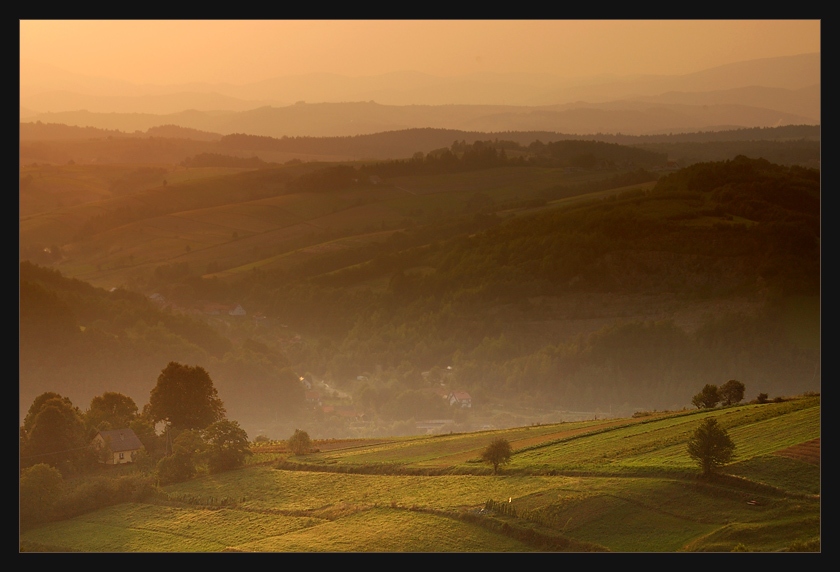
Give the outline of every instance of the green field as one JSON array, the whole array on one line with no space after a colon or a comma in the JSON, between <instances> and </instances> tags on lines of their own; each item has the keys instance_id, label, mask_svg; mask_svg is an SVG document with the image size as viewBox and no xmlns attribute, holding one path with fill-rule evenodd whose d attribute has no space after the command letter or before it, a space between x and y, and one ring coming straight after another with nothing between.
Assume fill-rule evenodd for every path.
<instances>
[{"instance_id":1,"label":"green field","mask_svg":"<svg viewBox=\"0 0 840 572\"><path fill-rule=\"evenodd\" d=\"M332 444L321 452L298 457L266 452L245 468L163 487L141 503L127 503L22 531L22 551L147 552L500 552L601 550L627 552L728 551L785 551L793 545L820 545L820 467L797 449L820 438L820 397L804 397L786 402L659 414L636 418L525 427L501 431ZM691 433L706 416L715 416L736 442L736 459L712 479L702 479L684 447ZM515 453L498 476L479 460L480 452L489 441L500 436L509 439Z\"/></svg>"}]
</instances>

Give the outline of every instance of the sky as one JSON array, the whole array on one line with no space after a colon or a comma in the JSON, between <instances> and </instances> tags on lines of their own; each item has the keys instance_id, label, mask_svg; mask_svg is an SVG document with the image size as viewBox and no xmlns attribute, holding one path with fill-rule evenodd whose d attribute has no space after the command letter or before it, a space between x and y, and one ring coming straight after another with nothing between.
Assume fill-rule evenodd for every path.
<instances>
[{"instance_id":1,"label":"sky","mask_svg":"<svg viewBox=\"0 0 840 572\"><path fill-rule=\"evenodd\" d=\"M682 74L743 60L820 52L820 20L806 20L400 20L258 20L20 20L20 52L22 77L29 62L52 65L72 73L123 80L140 84L178 84L195 82L244 84L282 76L325 72L355 77L375 75L396 71L416 71L445 77L481 72L514 72L543 73L573 78L601 75Z\"/></svg>"}]
</instances>

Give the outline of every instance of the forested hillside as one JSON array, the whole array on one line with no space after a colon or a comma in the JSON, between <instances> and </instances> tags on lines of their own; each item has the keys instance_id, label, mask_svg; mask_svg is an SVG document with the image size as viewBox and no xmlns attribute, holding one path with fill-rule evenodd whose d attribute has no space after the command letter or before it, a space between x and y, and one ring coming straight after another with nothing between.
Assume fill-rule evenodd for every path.
<instances>
[{"instance_id":1,"label":"forested hillside","mask_svg":"<svg viewBox=\"0 0 840 572\"><path fill-rule=\"evenodd\" d=\"M819 387L816 300L819 294L819 175L816 171L783 168L766 162L740 158L724 163L699 165L662 178L652 192L627 192L602 200L509 221L482 232L396 253L362 266L300 282L292 277L267 275L261 278L271 314L325 340L301 357L319 374L338 379L352 378L361 372L382 371L381 379L401 379L401 384L387 386L394 395L424 387L419 371L450 366L458 383L486 398L524 399L571 408L640 405L669 408L687 403L692 388L732 377L748 377L753 387L774 393L812 389ZM385 273L389 279L384 292L364 285Z\"/></svg>"},{"instance_id":2,"label":"forested hillside","mask_svg":"<svg viewBox=\"0 0 840 572\"><path fill-rule=\"evenodd\" d=\"M114 390L128 395L141 405L148 402L149 392L161 369L170 361L200 364L210 369L229 411L235 414L246 411L253 422L283 414L295 414L304 401L297 378L282 355L243 335L232 335L189 315L164 311L144 295L121 289L106 291L78 280L66 278L56 271L23 262L20 266L20 400L22 411L41 393L59 390L77 403L86 403L92 396Z\"/></svg>"}]
</instances>

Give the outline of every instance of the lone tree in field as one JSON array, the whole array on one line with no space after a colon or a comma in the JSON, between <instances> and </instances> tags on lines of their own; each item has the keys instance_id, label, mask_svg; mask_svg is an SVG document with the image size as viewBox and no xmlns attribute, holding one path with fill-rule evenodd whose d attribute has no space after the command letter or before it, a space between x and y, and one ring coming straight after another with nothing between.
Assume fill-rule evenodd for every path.
<instances>
[{"instance_id":1,"label":"lone tree in field","mask_svg":"<svg viewBox=\"0 0 840 572\"><path fill-rule=\"evenodd\" d=\"M495 475L498 471L499 465L506 464L511 460L512 450L509 442L503 438L497 438L491 442L483 452L481 456L482 460L493 465L493 471Z\"/></svg>"},{"instance_id":2,"label":"lone tree in field","mask_svg":"<svg viewBox=\"0 0 840 572\"><path fill-rule=\"evenodd\" d=\"M700 392L692 398L692 404L699 409L702 408L714 408L721 400L717 386L712 384L706 384Z\"/></svg>"},{"instance_id":3,"label":"lone tree in field","mask_svg":"<svg viewBox=\"0 0 840 572\"><path fill-rule=\"evenodd\" d=\"M296 429L293 435L288 439L288 448L296 455L303 455L309 452L311 448L311 440L307 432Z\"/></svg>"},{"instance_id":4,"label":"lone tree in field","mask_svg":"<svg viewBox=\"0 0 840 572\"><path fill-rule=\"evenodd\" d=\"M745 393L745 386L742 382L732 379L721 386L718 391L720 398L724 405L729 405L736 404L743 400Z\"/></svg>"},{"instance_id":5,"label":"lone tree in field","mask_svg":"<svg viewBox=\"0 0 840 572\"><path fill-rule=\"evenodd\" d=\"M203 429L215 422L225 418L225 409L220 398L207 371L199 366L192 367L171 361L158 377L157 384L150 393L149 412L153 422L165 421L176 429Z\"/></svg>"},{"instance_id":6,"label":"lone tree in field","mask_svg":"<svg viewBox=\"0 0 840 572\"><path fill-rule=\"evenodd\" d=\"M725 429L721 427L714 418L706 418L694 433L688 443L688 452L691 457L698 462L702 470L703 475L707 476L714 472L717 468L724 465L730 461L734 455L735 445Z\"/></svg>"}]
</instances>

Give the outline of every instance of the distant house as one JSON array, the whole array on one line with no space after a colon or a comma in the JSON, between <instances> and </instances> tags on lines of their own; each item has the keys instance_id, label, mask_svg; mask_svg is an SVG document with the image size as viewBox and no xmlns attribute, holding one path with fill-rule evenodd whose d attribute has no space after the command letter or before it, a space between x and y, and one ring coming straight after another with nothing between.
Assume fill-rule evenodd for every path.
<instances>
[{"instance_id":1,"label":"distant house","mask_svg":"<svg viewBox=\"0 0 840 572\"><path fill-rule=\"evenodd\" d=\"M450 406L458 405L463 408L471 408L471 396L467 392L461 391L455 391L450 393L448 399Z\"/></svg>"},{"instance_id":2,"label":"distant house","mask_svg":"<svg viewBox=\"0 0 840 572\"><path fill-rule=\"evenodd\" d=\"M93 440L93 445L104 453L102 463L115 465L133 462L137 453L143 449L143 445L132 429L118 429L120 430L101 431L97 433Z\"/></svg>"}]
</instances>

